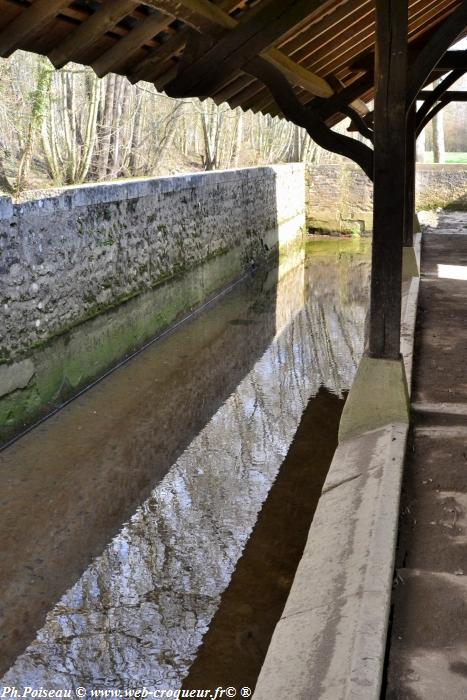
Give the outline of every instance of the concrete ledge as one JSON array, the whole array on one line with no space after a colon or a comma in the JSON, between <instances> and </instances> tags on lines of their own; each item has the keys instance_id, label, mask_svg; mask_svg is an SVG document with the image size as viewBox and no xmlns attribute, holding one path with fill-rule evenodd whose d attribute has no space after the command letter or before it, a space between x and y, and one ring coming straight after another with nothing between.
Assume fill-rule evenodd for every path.
<instances>
[{"instance_id":1,"label":"concrete ledge","mask_svg":"<svg viewBox=\"0 0 467 700\"><path fill-rule=\"evenodd\" d=\"M417 277L420 275L420 271L415 251L413 246L403 246L402 273L402 280L404 281L412 277Z\"/></svg>"},{"instance_id":2,"label":"concrete ledge","mask_svg":"<svg viewBox=\"0 0 467 700\"><path fill-rule=\"evenodd\" d=\"M359 436L340 445L335 454L314 519L307 543L282 617L276 628L254 695L255 700L278 699L284 697L312 700L376 699L379 695L387 625L386 607L391 594L397 522L401 476L402 470L394 467L403 461L408 426L394 424Z\"/></svg>"},{"instance_id":3,"label":"concrete ledge","mask_svg":"<svg viewBox=\"0 0 467 700\"><path fill-rule=\"evenodd\" d=\"M412 277L405 286L403 297L401 332L401 353L403 358L405 369L406 380L409 397L411 393L413 359L414 337L418 299L420 281L420 277Z\"/></svg>"},{"instance_id":4,"label":"concrete ledge","mask_svg":"<svg viewBox=\"0 0 467 700\"><path fill-rule=\"evenodd\" d=\"M418 277L420 276L421 254L421 234L420 225L418 221L418 214L415 215L416 224L414 227L413 246L403 247L403 257L402 276L403 282L414 276Z\"/></svg>"},{"instance_id":5,"label":"concrete ledge","mask_svg":"<svg viewBox=\"0 0 467 700\"><path fill-rule=\"evenodd\" d=\"M392 421L373 430L360 432L340 442L333 459L311 527L307 543L282 616L276 628L256 686L254 700L279 700L285 696L299 700L380 700L398 525L400 492L409 422L405 418L402 422ZM419 278L413 277L403 285L401 362L395 363L399 377L407 376L410 391ZM418 256L420 244L419 235L413 245ZM380 403L384 397L380 389L376 397Z\"/></svg>"}]
</instances>

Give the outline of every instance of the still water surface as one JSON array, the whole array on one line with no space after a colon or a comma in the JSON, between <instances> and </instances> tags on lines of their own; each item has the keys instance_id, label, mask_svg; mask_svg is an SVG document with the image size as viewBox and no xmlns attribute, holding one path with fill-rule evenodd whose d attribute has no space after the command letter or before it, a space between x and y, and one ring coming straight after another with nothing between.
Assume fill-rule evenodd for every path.
<instances>
[{"instance_id":1,"label":"still water surface","mask_svg":"<svg viewBox=\"0 0 467 700\"><path fill-rule=\"evenodd\" d=\"M166 688L253 684L285 601L335 445L340 410L361 354L369 262L367 241L317 241L270 271L261 270L191 321L147 350L0 455L1 615L0 656L3 685L27 685L69 689L131 687Z\"/></svg>"}]
</instances>

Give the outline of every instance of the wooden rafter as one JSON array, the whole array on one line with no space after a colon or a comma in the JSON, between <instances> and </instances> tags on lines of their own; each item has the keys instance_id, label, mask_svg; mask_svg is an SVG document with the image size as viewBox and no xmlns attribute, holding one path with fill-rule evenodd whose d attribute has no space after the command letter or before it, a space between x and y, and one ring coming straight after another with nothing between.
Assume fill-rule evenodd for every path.
<instances>
[{"instance_id":1,"label":"wooden rafter","mask_svg":"<svg viewBox=\"0 0 467 700\"><path fill-rule=\"evenodd\" d=\"M172 59L179 56L185 47L190 36L190 28L200 32L204 30L209 31L209 35L221 37L224 29L232 27L230 20L237 22L228 14L240 5L238 0L223 0L217 6L205 0L196 0L199 5L198 12L194 13L193 9L182 6L182 14L177 6L177 18L182 19L185 24L170 41L151 50L144 59L140 61L138 66L127 75L132 83L142 80L152 81L161 90L168 81L163 79L159 86L157 81L166 70L170 71L173 65ZM207 8L204 14L200 11L208 5L221 10L222 14L216 13L217 22L212 20L212 9ZM168 2L161 6L164 11L169 9ZM172 12L175 11L172 2ZM229 21L229 27L225 26Z\"/></svg>"},{"instance_id":2,"label":"wooden rafter","mask_svg":"<svg viewBox=\"0 0 467 700\"><path fill-rule=\"evenodd\" d=\"M23 12L4 29L0 34L0 56L7 57L16 49L19 44L32 37L40 33L50 20L54 18L63 8L69 4L70 0L36 0L33 5Z\"/></svg>"},{"instance_id":3,"label":"wooden rafter","mask_svg":"<svg viewBox=\"0 0 467 700\"><path fill-rule=\"evenodd\" d=\"M174 20L174 16L159 13L155 13L142 22L125 36L117 42L108 50L96 59L92 65L97 75L101 77L110 72L118 70L120 66L146 42L167 28Z\"/></svg>"},{"instance_id":4,"label":"wooden rafter","mask_svg":"<svg viewBox=\"0 0 467 700\"><path fill-rule=\"evenodd\" d=\"M86 21L82 23L61 42L48 56L56 68L60 68L71 60L78 60L80 55L86 51L100 36L111 29L139 4L136 0L115 0L112 2L101 5Z\"/></svg>"},{"instance_id":5,"label":"wooden rafter","mask_svg":"<svg viewBox=\"0 0 467 700\"><path fill-rule=\"evenodd\" d=\"M302 52L292 54L294 60L305 60L305 66L310 70L322 74L338 72L351 61L350 56L356 51L367 51L374 46L374 31L373 20L368 19L369 23L364 32L364 40L360 41L358 36L353 36L343 44L334 44L325 62L317 62L315 49L309 52L309 60L303 59ZM410 40L416 42L421 28L435 24L446 17L458 3L458 0L446 0L441 9L438 0L415 0L411 6L409 33ZM240 94L233 104L240 104L246 108L270 112L274 107L273 101L267 97L267 93L259 84L254 84L246 102L244 102ZM355 67L356 71L360 69L360 65L368 75L373 75L374 56L372 51L364 61L360 61ZM358 95L363 97L363 92ZM319 43L315 45L319 48Z\"/></svg>"},{"instance_id":6,"label":"wooden rafter","mask_svg":"<svg viewBox=\"0 0 467 700\"><path fill-rule=\"evenodd\" d=\"M151 81L160 91L175 83L176 76L200 61L208 62L203 55L215 51L218 44L225 46L248 29L255 17L267 17L267 11L276 13L271 23L265 23L263 35L246 37L238 52L234 45L232 51L243 55L239 63L227 52L218 67L219 79L205 85L205 92L218 103L227 100L230 105L274 115L281 113L268 89L252 74L244 71L258 49L267 62L285 76L300 102L308 104L315 114L324 108L319 96L328 97L326 124L336 123L349 101L345 92L334 101L334 93L340 91L333 78L363 89L353 93L354 98L372 99L372 85L364 90L365 75L372 81L372 57L375 40L374 21L374 0L288 0L116 0L97 0L91 3L68 0L0 0L0 51L6 56L18 47L48 55L56 65L63 65L68 59L91 64L100 76L112 70L128 76L132 82L142 79ZM410 47L416 46L415 59L423 48L431 79L450 70L466 68L466 52L450 50L445 56L446 40L442 40L442 51L431 41L445 20L451 28L451 38L461 34L465 25L465 0L407 0L409 11L409 31ZM285 20L287 13L302 4L303 9L289 27ZM194 31L202 38L202 51L193 51L194 42L188 40ZM350 105L362 115L366 110L362 103ZM409 56L409 71L413 70L414 58ZM198 90L205 78L200 70ZM368 59L365 65L358 64L366 54ZM329 111L333 104L337 111Z\"/></svg>"},{"instance_id":7,"label":"wooden rafter","mask_svg":"<svg viewBox=\"0 0 467 700\"><path fill-rule=\"evenodd\" d=\"M179 75L169 88L170 93L176 96L193 93L205 95L211 92L224 81L225 77L242 68L258 55L272 48L274 43L301 20L306 13L310 14L321 6L321 0L272 0L265 5L259 5L258 10L247 16L247 20L233 28L197 61ZM277 65L277 56L273 59L279 70L282 64ZM284 56L286 65L292 61ZM333 94L330 89L327 94Z\"/></svg>"},{"instance_id":8,"label":"wooden rafter","mask_svg":"<svg viewBox=\"0 0 467 700\"><path fill-rule=\"evenodd\" d=\"M171 95L179 94L189 95L197 75L209 74L210 80L225 81L225 64L223 70L216 70L223 57L226 61L231 55L234 64L231 70L235 72L240 66L235 66L237 60L236 45L244 45L250 39L249 52L242 54L244 63L264 50L264 58L280 70L295 84L300 84L312 94L326 97L333 94L333 90L326 81L316 76L293 61L286 55L273 47L266 51L268 43L272 43L292 24L302 16L306 5L308 13L313 9L313 2L318 8L322 3L318 0L312 0L312 5L310 9L310 0L289 0L288 5L290 12L284 12L284 0L274 2L277 22L271 26L266 23L269 33L258 33L257 24L253 27L249 27L250 21L242 24L215 5L205 0L182 0L182 5L201 14L207 19L228 31L222 40L183 76L179 76L167 90ZM263 12L256 15L255 22L264 28L265 20ZM267 9L271 10L271 5L267 4Z\"/></svg>"}]
</instances>

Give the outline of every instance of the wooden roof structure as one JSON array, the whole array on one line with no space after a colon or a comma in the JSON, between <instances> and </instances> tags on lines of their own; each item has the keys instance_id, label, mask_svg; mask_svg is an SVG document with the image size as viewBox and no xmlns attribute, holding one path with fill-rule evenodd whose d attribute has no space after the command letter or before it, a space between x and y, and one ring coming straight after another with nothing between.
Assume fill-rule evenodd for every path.
<instances>
[{"instance_id":1,"label":"wooden roof structure","mask_svg":"<svg viewBox=\"0 0 467 700\"><path fill-rule=\"evenodd\" d=\"M342 91L361 116L367 111L364 104L373 98L375 34L375 0L143 0L0 0L0 55L6 57L19 48L48 56L55 67L59 68L72 61L91 66L100 77L112 72L127 76L131 82L148 81L169 95L211 97L218 103L227 102L230 106L275 115L281 114L282 110L255 72L253 63L257 55L286 76L301 104L322 106L322 100ZM413 54L426 44L439 25L463 4L462 0L409 0L408 41ZM327 124L333 124L343 117L332 100L325 114Z\"/></svg>"}]
</instances>

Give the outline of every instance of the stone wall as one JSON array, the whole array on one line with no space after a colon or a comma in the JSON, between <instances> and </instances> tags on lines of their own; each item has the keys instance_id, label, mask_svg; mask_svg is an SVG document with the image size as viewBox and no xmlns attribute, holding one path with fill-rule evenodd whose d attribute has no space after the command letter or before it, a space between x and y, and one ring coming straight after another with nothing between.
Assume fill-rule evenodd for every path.
<instances>
[{"instance_id":1,"label":"stone wall","mask_svg":"<svg viewBox=\"0 0 467 700\"><path fill-rule=\"evenodd\" d=\"M291 242L304 228L304 175L302 165L278 166L91 185L47 191L44 197L15 203L8 198L0 198L0 297L2 321L0 335L0 424L8 433L74 393L163 329L240 276L252 263Z\"/></svg>"},{"instance_id":2,"label":"stone wall","mask_svg":"<svg viewBox=\"0 0 467 700\"><path fill-rule=\"evenodd\" d=\"M417 209L447 208L454 210L467 210L467 164L424 164L417 167Z\"/></svg>"},{"instance_id":3,"label":"stone wall","mask_svg":"<svg viewBox=\"0 0 467 700\"><path fill-rule=\"evenodd\" d=\"M352 233L363 233L372 229L372 213L373 199L372 184L359 167L349 164L321 164L308 166L306 170L306 214L308 228L327 231L344 231ZM467 209L467 164L418 164L417 169L417 209L428 209L440 207L447 207L455 209Z\"/></svg>"},{"instance_id":4,"label":"stone wall","mask_svg":"<svg viewBox=\"0 0 467 700\"><path fill-rule=\"evenodd\" d=\"M362 233L372 229L372 213L373 197L372 184L362 170L356 166L336 164L309 165L306 169L306 214L307 224L309 228L327 231L346 231L356 233Z\"/></svg>"}]
</instances>

